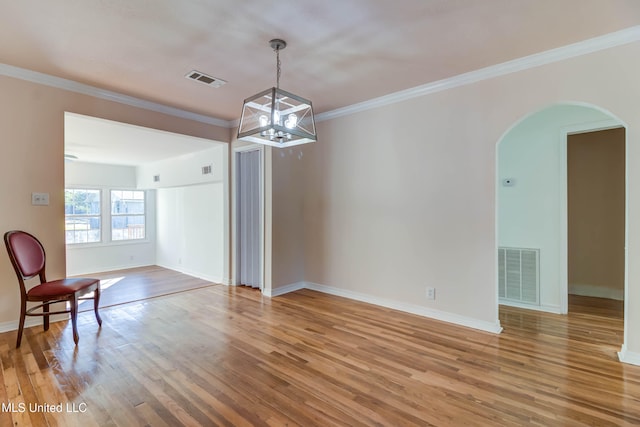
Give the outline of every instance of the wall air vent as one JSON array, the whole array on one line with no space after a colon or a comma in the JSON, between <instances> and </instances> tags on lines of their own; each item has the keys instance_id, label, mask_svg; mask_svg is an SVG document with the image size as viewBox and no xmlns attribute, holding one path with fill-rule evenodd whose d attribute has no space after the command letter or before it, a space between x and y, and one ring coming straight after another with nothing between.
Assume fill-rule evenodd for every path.
<instances>
[{"instance_id":1,"label":"wall air vent","mask_svg":"<svg viewBox=\"0 0 640 427\"><path fill-rule=\"evenodd\" d=\"M202 174L204 175L211 174L212 172L212 165L202 166Z\"/></svg>"},{"instance_id":2,"label":"wall air vent","mask_svg":"<svg viewBox=\"0 0 640 427\"><path fill-rule=\"evenodd\" d=\"M153 178L153 182L159 182L160 180L160 175L154 175Z\"/></svg>"},{"instance_id":3,"label":"wall air vent","mask_svg":"<svg viewBox=\"0 0 640 427\"><path fill-rule=\"evenodd\" d=\"M499 299L507 301L512 301L526 304L539 305L539 257L540 253L539 249L510 248L500 247L498 253Z\"/></svg>"},{"instance_id":4,"label":"wall air vent","mask_svg":"<svg viewBox=\"0 0 640 427\"><path fill-rule=\"evenodd\" d=\"M206 85L211 86L215 88L219 88L228 82L221 79L213 77L198 71L193 70L185 75L185 78L199 82Z\"/></svg>"}]
</instances>

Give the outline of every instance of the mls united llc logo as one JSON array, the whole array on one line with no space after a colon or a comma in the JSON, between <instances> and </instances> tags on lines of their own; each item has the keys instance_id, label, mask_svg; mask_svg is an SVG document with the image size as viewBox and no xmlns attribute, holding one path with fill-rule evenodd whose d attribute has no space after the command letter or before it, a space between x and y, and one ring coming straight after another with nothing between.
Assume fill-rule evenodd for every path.
<instances>
[{"instance_id":1,"label":"mls united llc logo","mask_svg":"<svg viewBox=\"0 0 640 427\"><path fill-rule=\"evenodd\" d=\"M44 404L36 403L31 403L27 404L23 402L14 403L14 402L0 403L0 408L2 412L21 413L27 412L34 413L38 412L45 413L84 413L87 409L87 404L83 402L79 403L73 403L71 402L55 404L43 403Z\"/></svg>"}]
</instances>

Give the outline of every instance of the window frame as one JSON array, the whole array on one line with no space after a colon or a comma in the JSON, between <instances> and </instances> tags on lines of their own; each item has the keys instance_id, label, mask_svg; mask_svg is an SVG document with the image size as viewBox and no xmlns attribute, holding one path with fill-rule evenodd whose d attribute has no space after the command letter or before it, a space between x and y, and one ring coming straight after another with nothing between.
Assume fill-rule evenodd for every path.
<instances>
[{"instance_id":1,"label":"window frame","mask_svg":"<svg viewBox=\"0 0 640 427\"><path fill-rule=\"evenodd\" d=\"M65 244L68 249L78 249L92 247L102 247L137 244L148 243L150 240L148 225L151 219L153 225L153 218L149 219L149 191L143 189L109 186L71 185L65 187L64 191L73 190L98 191L100 196L100 214L87 216L99 218L100 228L100 241L84 242L66 242L66 224L65 227ZM139 214L126 214L123 216L140 216L144 218L144 237L133 239L128 239L114 240L112 237L112 218L116 216L111 213L111 191L134 191L143 193L144 206L143 213ZM70 216L66 214L66 198L65 201L65 223Z\"/></svg>"},{"instance_id":2,"label":"window frame","mask_svg":"<svg viewBox=\"0 0 640 427\"><path fill-rule=\"evenodd\" d=\"M71 187L65 187L65 244L74 246L79 245L92 245L104 243L104 238L103 234L104 230L103 213L103 193L102 189L90 187L78 187L75 186ZM67 206L66 197L67 191L78 192L78 191L93 192L98 192L98 199L99 205L98 214L66 214L66 207ZM83 218L89 219L97 218L99 226L98 239L97 241L92 241L78 242L74 240L72 243L67 241L67 221L75 219L81 219ZM74 229L73 232L79 231ZM74 202L73 206L75 206Z\"/></svg>"},{"instance_id":3,"label":"window frame","mask_svg":"<svg viewBox=\"0 0 640 427\"><path fill-rule=\"evenodd\" d=\"M109 188L109 241L114 243L133 242L138 242L147 240L147 193L145 190L133 189L127 189ZM142 193L142 199L143 206L142 213L131 213L127 212L121 213L114 213L114 200L113 193L118 192L122 193L131 192ZM132 238L114 239L114 230L121 230L113 227L113 218L127 218L129 217L140 217L143 219L142 224L142 237ZM135 199L125 199L128 200L137 200Z\"/></svg>"}]
</instances>

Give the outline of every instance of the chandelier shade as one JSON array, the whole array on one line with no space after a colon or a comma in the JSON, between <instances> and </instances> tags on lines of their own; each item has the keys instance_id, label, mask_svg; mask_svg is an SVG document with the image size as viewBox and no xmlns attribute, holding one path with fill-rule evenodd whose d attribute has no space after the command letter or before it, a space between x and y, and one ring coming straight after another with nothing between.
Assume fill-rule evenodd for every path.
<instances>
[{"instance_id":1,"label":"chandelier shade","mask_svg":"<svg viewBox=\"0 0 640 427\"><path fill-rule=\"evenodd\" d=\"M244 100L237 136L240 140L283 148L316 141L317 139L313 110L311 101L283 90L279 88L280 68L279 51L286 46L286 41L275 39L269 41L277 56L277 86L263 91Z\"/></svg>"}]
</instances>

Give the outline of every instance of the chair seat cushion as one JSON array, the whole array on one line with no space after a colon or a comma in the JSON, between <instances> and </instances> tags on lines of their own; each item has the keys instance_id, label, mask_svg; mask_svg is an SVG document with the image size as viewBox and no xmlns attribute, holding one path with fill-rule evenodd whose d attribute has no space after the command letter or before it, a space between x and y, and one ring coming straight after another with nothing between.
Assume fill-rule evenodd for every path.
<instances>
[{"instance_id":1,"label":"chair seat cushion","mask_svg":"<svg viewBox=\"0 0 640 427\"><path fill-rule=\"evenodd\" d=\"M99 279L87 278L75 278L69 279L65 279L57 280L43 283L32 288L27 293L28 297L38 298L49 297L53 297L73 294L78 291L92 287L92 285L99 283Z\"/></svg>"}]
</instances>

